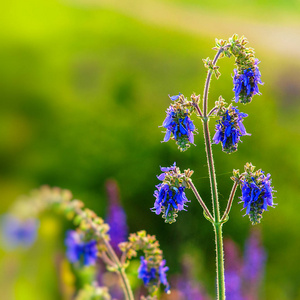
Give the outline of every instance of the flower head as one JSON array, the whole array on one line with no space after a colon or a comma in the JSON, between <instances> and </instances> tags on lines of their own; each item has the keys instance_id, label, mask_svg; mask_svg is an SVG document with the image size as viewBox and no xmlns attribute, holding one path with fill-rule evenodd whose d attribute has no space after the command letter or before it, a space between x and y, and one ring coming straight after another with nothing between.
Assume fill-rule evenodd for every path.
<instances>
[{"instance_id":1,"label":"flower head","mask_svg":"<svg viewBox=\"0 0 300 300\"><path fill-rule=\"evenodd\" d=\"M222 143L222 150L227 153L231 153L237 151L238 142L240 142L240 137L246 135L250 135L246 131L243 123L243 119L249 115L238 111L237 107L231 105L226 109L219 111L220 120L216 121L219 123L216 126L216 132L213 138L213 141L215 144Z\"/></svg>"},{"instance_id":2,"label":"flower head","mask_svg":"<svg viewBox=\"0 0 300 300\"><path fill-rule=\"evenodd\" d=\"M246 213L249 217L253 225L259 223L262 216L263 211L266 211L269 206L273 207L273 193L275 192L271 186L271 174L264 175L266 174L260 169L254 172L255 167L251 163L247 163L245 167L245 173L242 174L242 178L240 180L240 186L242 191L242 195L240 198L244 205L243 207L246 208Z\"/></svg>"},{"instance_id":3,"label":"flower head","mask_svg":"<svg viewBox=\"0 0 300 300\"><path fill-rule=\"evenodd\" d=\"M247 68L234 69L234 76L233 78L234 88L233 90L235 94L235 101L236 103L240 101L240 102L245 104L251 102L253 95L260 94L258 86L258 84L263 84L261 80L261 74L259 70L258 63L259 63L258 59L255 59L254 62L251 67Z\"/></svg>"},{"instance_id":4,"label":"flower head","mask_svg":"<svg viewBox=\"0 0 300 300\"><path fill-rule=\"evenodd\" d=\"M36 239L37 235L37 231L39 224L38 220L32 218L28 219L20 219L12 214L7 214L1 217L1 229L5 245L9 248L25 247L25 248L29 247L33 244Z\"/></svg>"},{"instance_id":5,"label":"flower head","mask_svg":"<svg viewBox=\"0 0 300 300\"><path fill-rule=\"evenodd\" d=\"M189 178L192 174L191 170L186 170L185 173L181 173L178 167L176 167L176 163L174 163L173 166L165 168L161 166L161 171L165 172L156 177L163 182L156 186L157 190L155 190L154 195L156 199L154 205L152 209L158 216L162 211L164 220L170 224L174 222L177 215L178 211L185 210L186 204L189 200L187 199L184 191L187 186L188 188L188 182Z\"/></svg>"},{"instance_id":6,"label":"flower head","mask_svg":"<svg viewBox=\"0 0 300 300\"><path fill-rule=\"evenodd\" d=\"M82 259L84 266L90 265L94 265L96 261L97 257L97 244L95 240L85 241L84 242L83 238L78 232L69 230L67 234L65 241L65 245L67 246L67 250L66 254L68 259L72 263L80 262Z\"/></svg>"},{"instance_id":7,"label":"flower head","mask_svg":"<svg viewBox=\"0 0 300 300\"><path fill-rule=\"evenodd\" d=\"M140 268L139 266L138 273L138 278L142 279L144 283L145 287L146 286L153 284L156 286L157 282L161 283L166 286L165 287L165 292L168 293L170 289L170 288L169 284L167 280L166 273L169 269L166 265L165 267L166 261L162 260L159 265L158 269L153 266L151 266L151 260L150 262L142 256L143 257L140 257L141 261Z\"/></svg>"},{"instance_id":8,"label":"flower head","mask_svg":"<svg viewBox=\"0 0 300 300\"><path fill-rule=\"evenodd\" d=\"M166 142L170 140L170 138L175 140L180 150L183 151L187 150L190 144L194 144L194 137L195 127L192 120L190 118L190 110L184 107L181 102L182 102L183 95L179 95L170 97L172 101L173 100L177 100L179 98L180 100L174 104L171 104L167 111L166 110L167 115L162 125L166 130L165 136L163 142Z\"/></svg>"}]
</instances>

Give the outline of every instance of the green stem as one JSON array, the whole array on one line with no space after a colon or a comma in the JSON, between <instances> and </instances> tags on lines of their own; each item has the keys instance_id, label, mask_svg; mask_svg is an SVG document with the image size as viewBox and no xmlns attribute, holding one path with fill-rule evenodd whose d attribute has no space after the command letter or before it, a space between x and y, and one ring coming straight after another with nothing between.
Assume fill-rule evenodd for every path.
<instances>
[{"instance_id":1,"label":"green stem","mask_svg":"<svg viewBox=\"0 0 300 300\"><path fill-rule=\"evenodd\" d=\"M111 260L116 264L121 281L121 284L125 297L126 300L134 300L134 298L130 285L129 281L127 277L124 269L118 257L108 241L104 239L103 239L107 249L108 255L109 255Z\"/></svg>"},{"instance_id":2,"label":"green stem","mask_svg":"<svg viewBox=\"0 0 300 300\"><path fill-rule=\"evenodd\" d=\"M237 188L239 183L236 181L235 181L231 191L227 205L227 206L223 215L221 219L221 222L225 221L226 223L226 218L227 218L230 212L232 204L235 194Z\"/></svg>"},{"instance_id":3,"label":"green stem","mask_svg":"<svg viewBox=\"0 0 300 300\"><path fill-rule=\"evenodd\" d=\"M104 238L102 236L97 230L97 229L93 223L88 218L87 220L88 222L91 227L96 234L104 243L106 247L108 256L110 260L114 263L117 268L117 273L120 277L121 281L121 284L125 297L126 300L134 300L134 297L131 289L130 284L125 272L124 268L115 252L109 242ZM77 214L83 216L84 218L85 214L80 208L77 208L76 211Z\"/></svg>"},{"instance_id":4,"label":"green stem","mask_svg":"<svg viewBox=\"0 0 300 300\"><path fill-rule=\"evenodd\" d=\"M134 298L130 285L128 278L123 267L119 270L119 272L120 276L123 290L125 295L125 299L128 300L134 300Z\"/></svg>"},{"instance_id":5,"label":"green stem","mask_svg":"<svg viewBox=\"0 0 300 300\"><path fill-rule=\"evenodd\" d=\"M194 185L191 179L189 180L189 184L191 188L192 189L195 196L199 203L202 207L206 215L211 222L214 222L214 220L211 214L201 197L198 192L198 191Z\"/></svg>"},{"instance_id":6,"label":"green stem","mask_svg":"<svg viewBox=\"0 0 300 300\"><path fill-rule=\"evenodd\" d=\"M225 300L225 286L224 265L224 259L223 246L222 227L223 223L216 223L214 224L215 238L216 246L217 266L216 264L217 270L217 290L218 300Z\"/></svg>"},{"instance_id":7,"label":"green stem","mask_svg":"<svg viewBox=\"0 0 300 300\"><path fill-rule=\"evenodd\" d=\"M217 185L215 173L214 162L212 152L210 134L209 135L208 119L203 119L204 138L205 140L207 158L209 173L211 189L214 218L215 221L213 223L215 234L216 251L217 281L217 300L225 300L225 289L224 266L223 240L222 233L222 224L220 221L220 213L218 197Z\"/></svg>"},{"instance_id":8,"label":"green stem","mask_svg":"<svg viewBox=\"0 0 300 300\"><path fill-rule=\"evenodd\" d=\"M209 88L211 78L212 74L212 70L209 69L208 72L205 84L203 99L203 111L204 117L207 117L207 103ZM225 47L229 47L228 46L227 44L224 48L220 48L214 58L213 63L212 61L213 66L215 66L218 59L222 52L224 51Z\"/></svg>"},{"instance_id":9,"label":"green stem","mask_svg":"<svg viewBox=\"0 0 300 300\"><path fill-rule=\"evenodd\" d=\"M211 190L213 211L214 216L214 220L213 224L215 233L216 253L216 259L217 281L217 300L225 300L225 289L224 266L223 239L222 234L222 224L220 221L220 211L219 206L217 185L215 171L214 163L211 145L211 140L209 130L209 119L207 116L207 111L208 93L212 74L212 70L208 70L208 74L206 79L203 100L203 128L206 151L209 174ZM215 57L213 61L213 66L215 66L218 59L220 55L224 50L224 48L220 48Z\"/></svg>"}]
</instances>

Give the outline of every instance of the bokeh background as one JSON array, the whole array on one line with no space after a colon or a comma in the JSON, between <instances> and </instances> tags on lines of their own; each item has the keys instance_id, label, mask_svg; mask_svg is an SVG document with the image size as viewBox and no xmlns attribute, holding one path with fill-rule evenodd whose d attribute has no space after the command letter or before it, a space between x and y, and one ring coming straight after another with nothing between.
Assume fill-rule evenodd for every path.
<instances>
[{"instance_id":1,"label":"bokeh background","mask_svg":"<svg viewBox=\"0 0 300 300\"><path fill-rule=\"evenodd\" d=\"M230 178L232 169L242 169L247 160L272 175L278 206L265 213L260 227L264 246L268 254L267 266L260 299L300 299L300 274L299 270L300 226L299 210L300 178L300 0L209 1L185 0L68 0L64 1L18 0L2 2L0 16L0 213L5 213L18 196L44 184L70 189L76 198L81 199L101 216L105 216L107 204L105 181L111 177L118 181L131 233L144 228L159 239L172 274L180 273L180 263L183 255L189 255L195 259L195 274L212 296L214 292L214 245L212 227L202 216L202 212L190 191L187 196L192 199L187 212L181 213L176 223L169 225L149 210L154 203L153 192L160 166L167 166L176 161L181 168L192 168L195 172L193 179L204 199L210 204L209 182L201 126L195 140L198 145L181 154L174 143L159 143L163 138L160 127L170 101L167 95L182 93L188 96L193 92L202 94L206 73L201 59L214 56L214 38L229 38L234 33L246 36L261 62L260 68L264 85L260 87L262 96L255 96L251 104L240 108L250 116L243 122L252 137L244 137L237 153L226 155L219 145L213 146L221 205L224 209L232 184ZM58 251L63 252L64 229L69 225L49 214L42 219L37 243L30 251L0 252L0 288L3 299L60 299L55 260ZM229 221L224 227L224 236L233 239L242 251L251 226L236 199ZM213 79L209 96L211 105L221 95L229 102L233 97L232 87L233 60L221 59L219 64L222 75L218 81Z\"/></svg>"}]
</instances>

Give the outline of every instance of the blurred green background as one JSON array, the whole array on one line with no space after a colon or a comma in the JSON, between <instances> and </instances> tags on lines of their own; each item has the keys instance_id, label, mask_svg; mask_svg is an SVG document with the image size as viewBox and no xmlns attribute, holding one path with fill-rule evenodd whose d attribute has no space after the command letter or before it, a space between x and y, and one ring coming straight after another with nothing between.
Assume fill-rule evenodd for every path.
<instances>
[{"instance_id":1,"label":"blurred green background","mask_svg":"<svg viewBox=\"0 0 300 300\"><path fill-rule=\"evenodd\" d=\"M214 38L228 38L234 33L246 36L261 62L260 68L264 85L260 87L261 96L255 96L251 105L241 106L241 110L249 114L244 123L251 137L244 137L237 153L226 155L219 145L213 146L221 205L224 210L232 183L230 179L233 168L241 170L247 161L272 174L278 206L265 213L261 226L263 241L268 253L267 267L261 299L300 299L299 251L300 247L300 220L298 216L300 185L300 49L300 0L253 1L141 0L68 0L64 1L18 0L1 3L0 23L0 213L5 213L18 196L44 184L70 189L76 198L81 199L101 216L105 216L107 201L104 183L109 177L118 180L131 233L144 228L159 239L172 274L179 272L182 255L189 254L196 259L196 274L210 293L214 295L214 245L212 227L203 219L201 210L189 191L188 195L191 200L188 211L180 214L176 223L169 225L149 210L154 201L153 192L160 166L167 166L176 161L179 167L195 169L193 179L204 199L210 204L209 182L201 126L198 121L199 133L195 138L196 146L181 154L174 143L159 143L164 138L160 128L170 101L167 95L202 93L206 74L201 58L214 57ZM0 252L0 289L4 299L60 299L55 260L58 250L63 253L63 230L67 225L52 216L47 216L42 221L38 241L32 250L10 253ZM224 227L224 236L231 238L241 246L241 252L251 226L236 199L229 221ZM211 105L221 95L229 102L233 97L232 87L233 60L222 59L219 64L222 75L218 81L213 79L209 96Z\"/></svg>"}]
</instances>

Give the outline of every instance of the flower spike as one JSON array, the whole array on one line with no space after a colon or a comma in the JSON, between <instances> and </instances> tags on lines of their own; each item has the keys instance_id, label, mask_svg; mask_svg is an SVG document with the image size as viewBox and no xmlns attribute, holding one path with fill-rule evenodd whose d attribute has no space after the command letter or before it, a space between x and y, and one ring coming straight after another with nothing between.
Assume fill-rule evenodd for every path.
<instances>
[{"instance_id":1,"label":"flower spike","mask_svg":"<svg viewBox=\"0 0 300 300\"><path fill-rule=\"evenodd\" d=\"M176 142L180 151L186 151L190 146L190 144L194 144L194 133L196 130L192 120L190 118L191 111L193 111L194 107L191 102L187 101L182 94L175 95L169 98L173 101L177 100L175 103L170 105L166 112L167 115L162 125L166 130L165 135L163 142L167 142L171 139L174 139Z\"/></svg>"},{"instance_id":2,"label":"flower spike","mask_svg":"<svg viewBox=\"0 0 300 300\"><path fill-rule=\"evenodd\" d=\"M257 94L260 95L258 84L264 84L261 80L261 74L257 65L258 65L259 62L256 58L255 62L252 67L250 67L246 69L242 69L238 71L237 69L234 69L234 75L233 80L234 86L233 90L235 93L235 101L237 104L240 100L240 102L245 104L251 102L253 96Z\"/></svg>"},{"instance_id":3,"label":"flower spike","mask_svg":"<svg viewBox=\"0 0 300 300\"><path fill-rule=\"evenodd\" d=\"M156 199L154 204L154 208L150 209L158 215L162 213L165 220L165 222L172 223L176 221L178 211L185 210L186 204L189 200L187 199L184 191L186 187L189 187L189 178L192 174L192 172L187 172L181 173L178 167L176 167L176 163L174 163L173 166L165 168L166 167L161 167L162 174L158 175L157 178L163 182L156 186L157 190L155 190L154 195Z\"/></svg>"},{"instance_id":4,"label":"flower spike","mask_svg":"<svg viewBox=\"0 0 300 300\"><path fill-rule=\"evenodd\" d=\"M240 137L245 135L249 135L246 130L243 124L243 119L249 115L238 111L237 107L231 105L226 109L223 107L219 108L218 115L220 116L220 120L216 121L219 123L216 126L216 132L213 138L213 141L215 144L222 143L222 150L227 153L231 153L236 151L238 146L238 142L241 142ZM224 103L222 101L222 106Z\"/></svg>"},{"instance_id":5,"label":"flower spike","mask_svg":"<svg viewBox=\"0 0 300 300\"><path fill-rule=\"evenodd\" d=\"M274 207L273 198L273 194L275 191L271 185L271 174L264 175L266 174L260 169L254 172L255 168L250 162L245 165L245 171L242 175L242 179L237 179L236 173L233 179L238 180L242 192L241 201L244 205L243 206L246 210L246 215L249 215L250 220L253 225L260 223L262 217L262 213L267 210L268 206Z\"/></svg>"}]
</instances>

